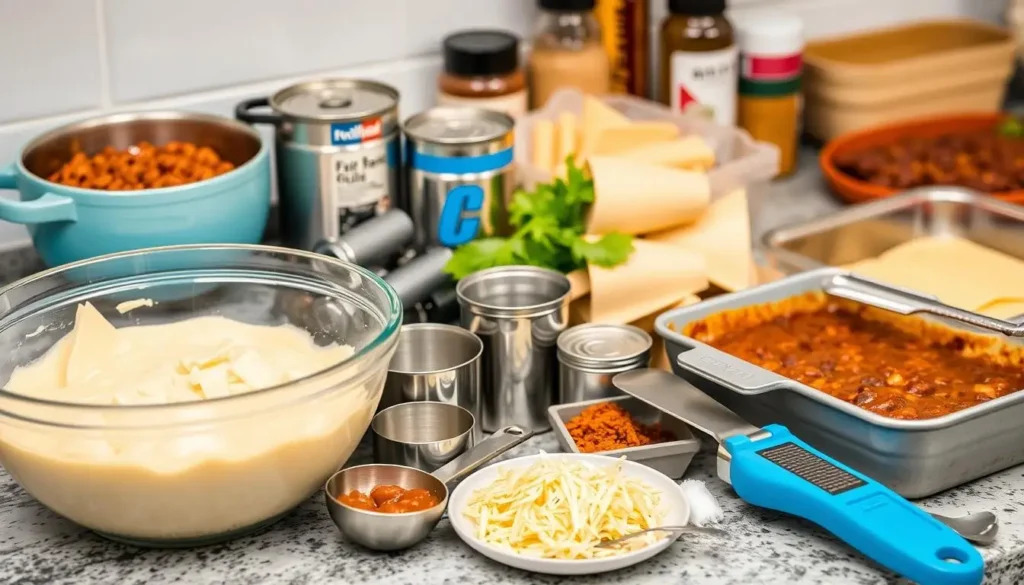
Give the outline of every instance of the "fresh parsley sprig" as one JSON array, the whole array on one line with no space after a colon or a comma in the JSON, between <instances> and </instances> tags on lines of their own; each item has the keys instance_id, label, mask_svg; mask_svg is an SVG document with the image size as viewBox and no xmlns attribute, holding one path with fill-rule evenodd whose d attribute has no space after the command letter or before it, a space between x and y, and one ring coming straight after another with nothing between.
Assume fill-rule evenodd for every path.
<instances>
[{"instance_id":1,"label":"fresh parsley sprig","mask_svg":"<svg viewBox=\"0 0 1024 585\"><path fill-rule=\"evenodd\" d=\"M492 267L510 265L530 265L553 269L565 273L585 267L589 264L605 267L613 267L625 262L633 251L632 236L615 232L591 239L585 238L586 214L595 197L593 181L587 178L570 156L566 161L567 175L565 179L557 178L551 183L537 185L533 191L517 190L508 207L510 225L515 231L508 237L489 237L475 240L456 249L444 270L456 279L460 279L474 272Z\"/></svg>"}]
</instances>

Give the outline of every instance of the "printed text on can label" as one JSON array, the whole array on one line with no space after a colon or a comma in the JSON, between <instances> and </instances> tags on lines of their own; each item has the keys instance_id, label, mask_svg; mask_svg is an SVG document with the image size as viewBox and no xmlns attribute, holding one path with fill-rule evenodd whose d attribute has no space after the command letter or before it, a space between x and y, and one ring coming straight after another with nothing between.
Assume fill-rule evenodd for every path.
<instances>
[{"instance_id":1,"label":"printed text on can label","mask_svg":"<svg viewBox=\"0 0 1024 585\"><path fill-rule=\"evenodd\" d=\"M476 238L485 227L481 214L487 204L488 196L484 186L491 181L492 174L510 168L513 158L513 148L508 148L489 154L465 157L446 157L420 153L414 148L409 148L409 168L434 175L448 175L450 181L463 182L450 188L445 192L436 228L437 243L447 247L456 247L467 243Z\"/></svg>"},{"instance_id":2,"label":"printed text on can label","mask_svg":"<svg viewBox=\"0 0 1024 585\"><path fill-rule=\"evenodd\" d=\"M389 166L387 145L381 141L383 124L379 117L361 121L330 124L330 136L332 146L348 147L333 155L331 163L332 180L334 184L335 200L336 207L343 209L374 204L391 195L389 187Z\"/></svg>"},{"instance_id":3,"label":"printed text on can label","mask_svg":"<svg viewBox=\"0 0 1024 585\"><path fill-rule=\"evenodd\" d=\"M374 118L366 120L354 122L336 123L332 123L330 129L331 144L335 146L350 146L381 138L383 131L383 124L381 118Z\"/></svg>"},{"instance_id":4,"label":"printed text on can label","mask_svg":"<svg viewBox=\"0 0 1024 585\"><path fill-rule=\"evenodd\" d=\"M448 192L443 207L438 228L439 243L447 247L454 247L465 244L474 239L480 230L481 220L478 214L484 207L485 193L479 185L459 185ZM464 217L463 213L476 214Z\"/></svg>"}]
</instances>

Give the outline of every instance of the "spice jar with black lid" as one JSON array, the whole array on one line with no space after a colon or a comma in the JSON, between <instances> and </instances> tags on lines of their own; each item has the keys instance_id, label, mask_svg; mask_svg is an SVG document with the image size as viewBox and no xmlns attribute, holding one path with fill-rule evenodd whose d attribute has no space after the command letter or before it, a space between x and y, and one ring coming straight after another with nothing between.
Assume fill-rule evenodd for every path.
<instances>
[{"instance_id":1,"label":"spice jar with black lid","mask_svg":"<svg viewBox=\"0 0 1024 585\"><path fill-rule=\"evenodd\" d=\"M443 105L469 106L498 111L514 117L526 112L527 104L526 77L520 65L519 40L513 33L497 30L470 30L451 34L443 40L444 70L439 79L438 104Z\"/></svg>"}]
</instances>

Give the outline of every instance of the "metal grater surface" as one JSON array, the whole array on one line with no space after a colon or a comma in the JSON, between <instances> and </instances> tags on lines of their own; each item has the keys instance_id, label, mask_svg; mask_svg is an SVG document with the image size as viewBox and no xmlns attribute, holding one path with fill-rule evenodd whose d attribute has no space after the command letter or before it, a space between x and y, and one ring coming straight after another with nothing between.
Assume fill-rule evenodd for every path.
<instances>
[{"instance_id":1,"label":"metal grater surface","mask_svg":"<svg viewBox=\"0 0 1024 585\"><path fill-rule=\"evenodd\" d=\"M796 444L790 442L759 451L758 454L834 496L865 485L866 482L820 458Z\"/></svg>"}]
</instances>

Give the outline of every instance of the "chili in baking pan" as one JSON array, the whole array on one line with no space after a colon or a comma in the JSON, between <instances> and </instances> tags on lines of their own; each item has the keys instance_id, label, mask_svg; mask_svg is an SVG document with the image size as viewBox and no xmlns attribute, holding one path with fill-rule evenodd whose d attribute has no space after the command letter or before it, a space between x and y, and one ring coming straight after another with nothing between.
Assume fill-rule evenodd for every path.
<instances>
[{"instance_id":1,"label":"chili in baking pan","mask_svg":"<svg viewBox=\"0 0 1024 585\"><path fill-rule=\"evenodd\" d=\"M779 302L715 314L687 325L682 333L736 357L883 416L906 420L927 419L946 415L1024 389L1024 350L994 338L956 330L913 317L903 317L864 305L812 292Z\"/></svg>"}]
</instances>

